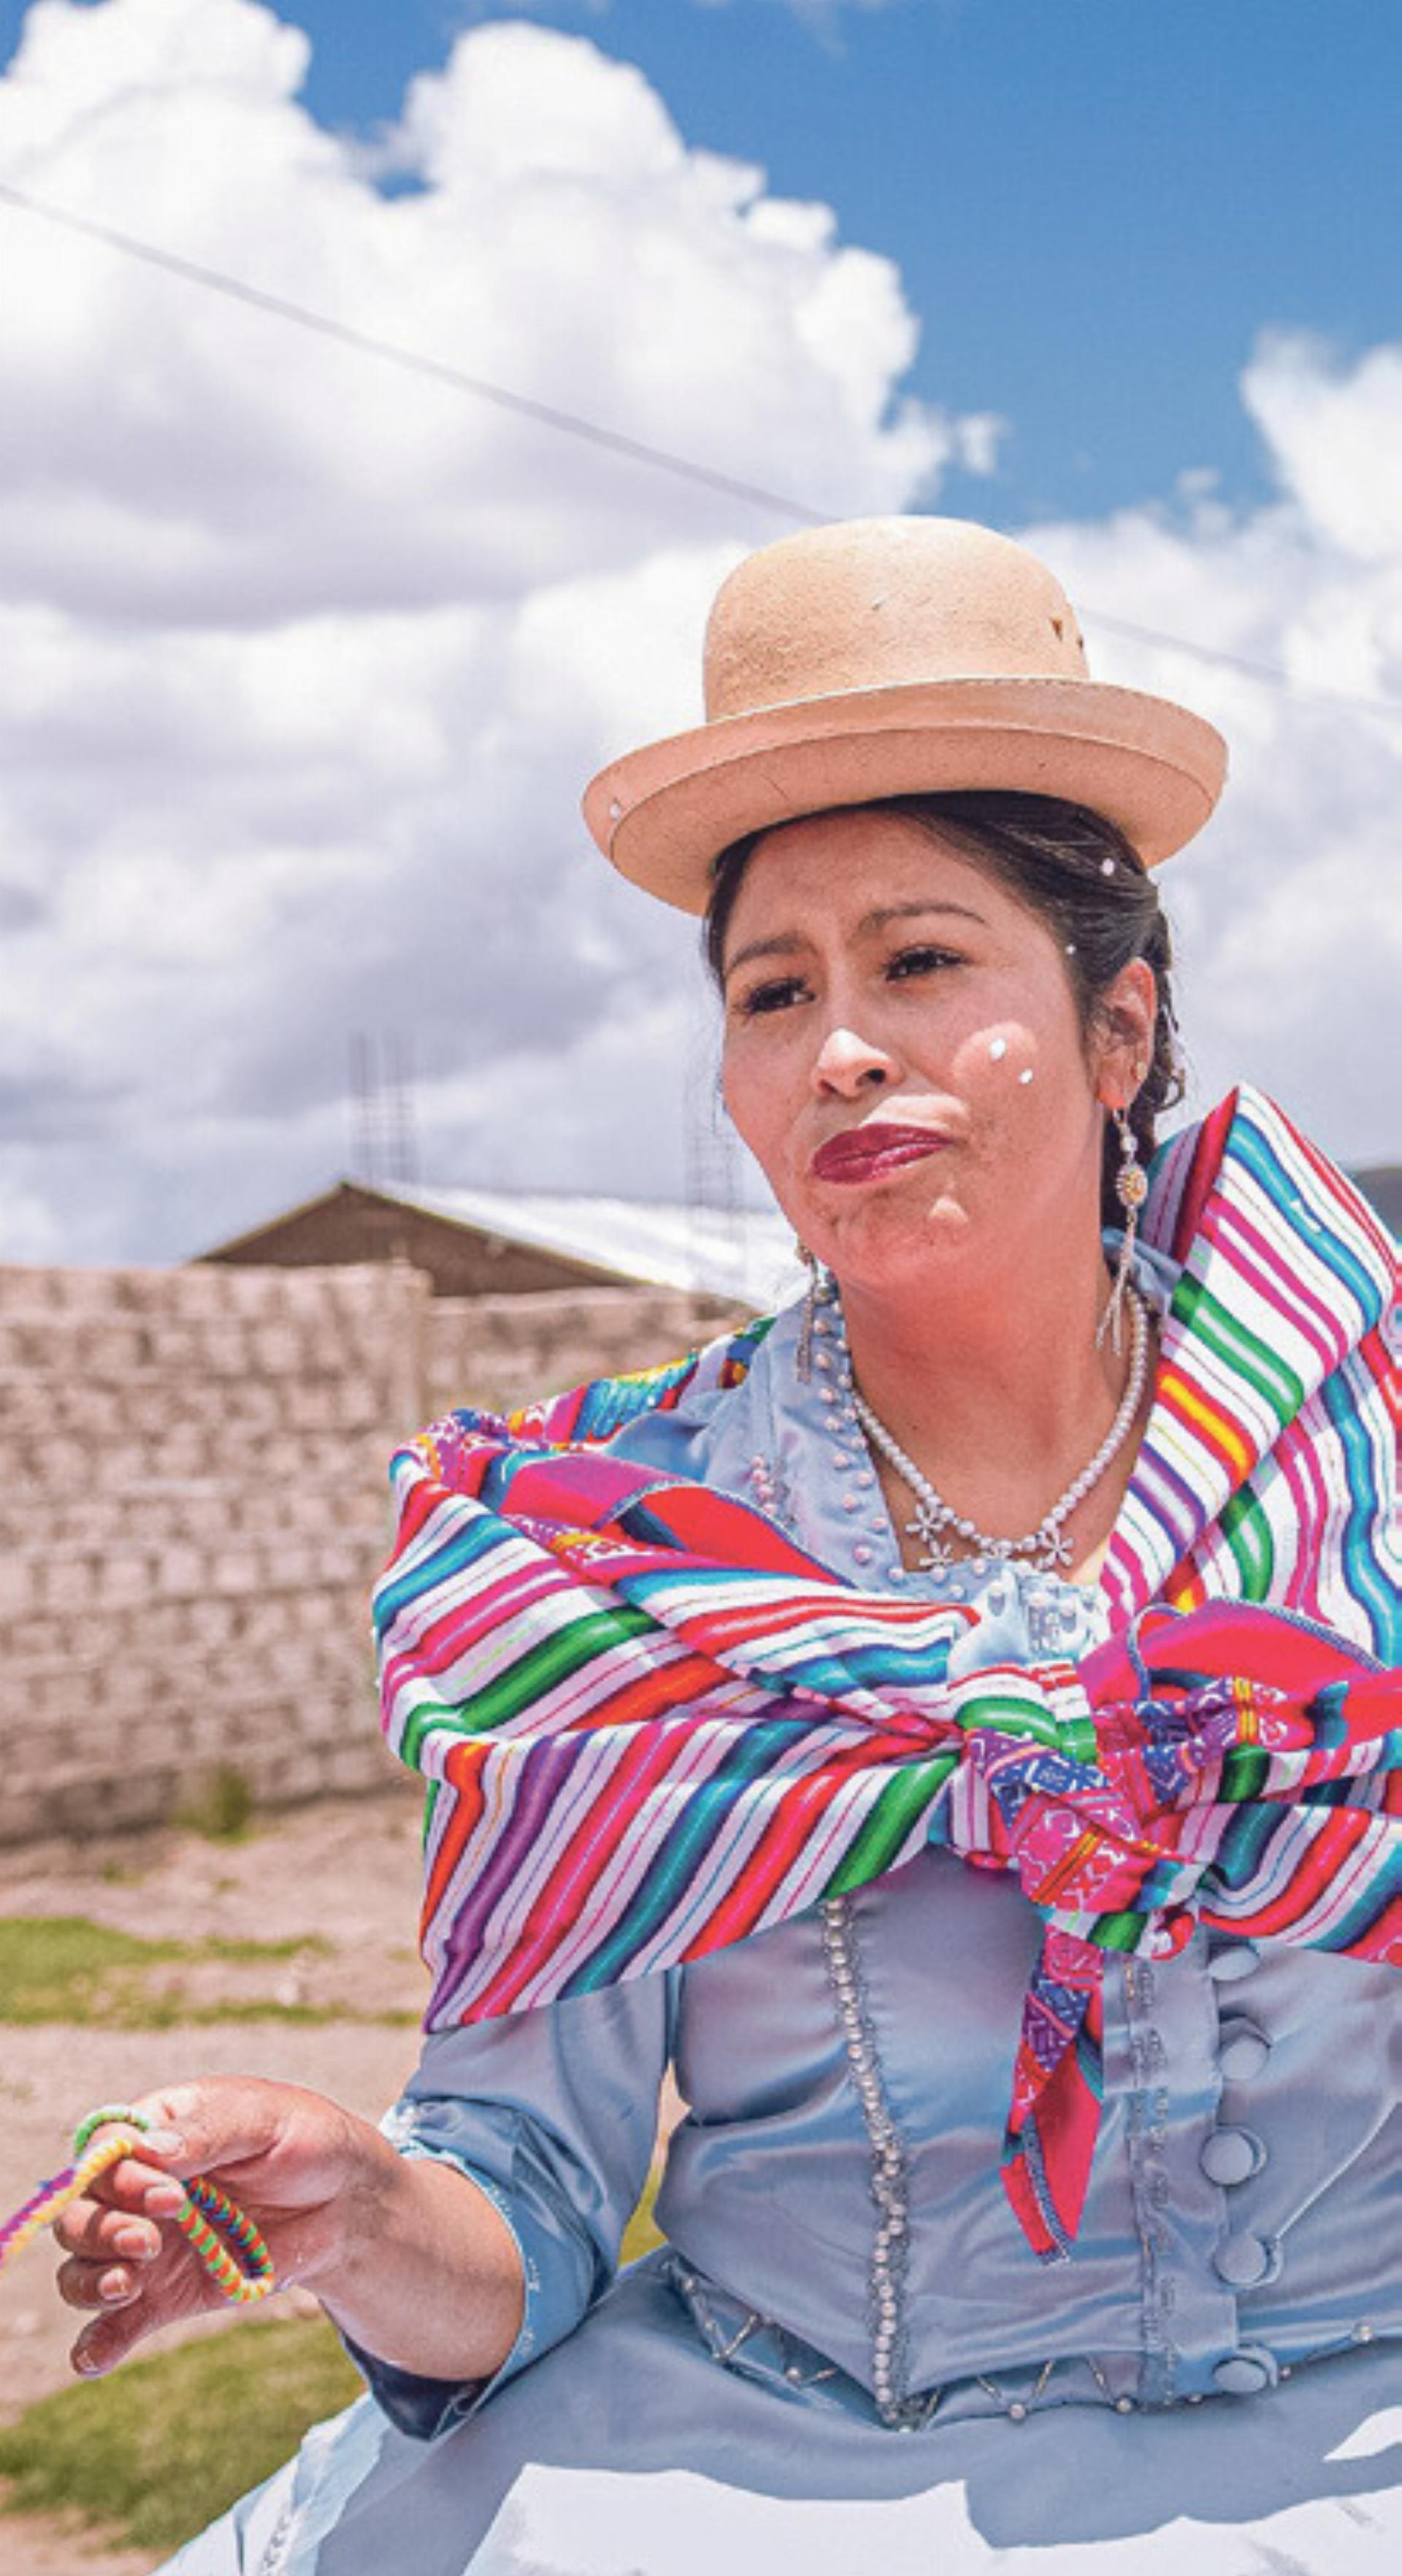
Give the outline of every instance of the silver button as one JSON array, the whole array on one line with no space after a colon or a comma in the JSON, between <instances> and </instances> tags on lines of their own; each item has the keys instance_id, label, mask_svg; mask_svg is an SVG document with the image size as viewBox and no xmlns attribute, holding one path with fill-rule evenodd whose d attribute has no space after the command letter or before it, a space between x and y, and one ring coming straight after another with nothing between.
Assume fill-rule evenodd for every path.
<instances>
[{"instance_id":1,"label":"silver button","mask_svg":"<svg viewBox=\"0 0 1402 2576\"><path fill-rule=\"evenodd\" d=\"M1029 2410L1025 2402L1017 2399L1008 2404L1007 2413L1010 2419L1017 2422L1023 2421L1027 2418Z\"/></svg>"},{"instance_id":2,"label":"silver button","mask_svg":"<svg viewBox=\"0 0 1402 2576\"><path fill-rule=\"evenodd\" d=\"M1273 2356L1261 2346L1244 2346L1214 2365L1212 2377L1218 2389L1224 2393L1245 2395L1258 2392L1273 2383L1277 2374Z\"/></svg>"},{"instance_id":3,"label":"silver button","mask_svg":"<svg viewBox=\"0 0 1402 2576\"><path fill-rule=\"evenodd\" d=\"M1271 2041L1256 2025L1244 2019L1233 2019L1223 2024L1217 2055L1218 2065L1223 2075L1233 2081L1251 2080L1262 2071L1270 2054Z\"/></svg>"},{"instance_id":4,"label":"silver button","mask_svg":"<svg viewBox=\"0 0 1402 2576\"><path fill-rule=\"evenodd\" d=\"M1260 1964L1260 1952L1255 1942L1243 1939L1231 1941L1211 1953L1207 1962L1209 1975L1219 1984L1236 1983L1252 1974Z\"/></svg>"},{"instance_id":5,"label":"silver button","mask_svg":"<svg viewBox=\"0 0 1402 2576\"><path fill-rule=\"evenodd\" d=\"M1202 2172L1216 2185L1228 2187L1241 2184L1257 2172L1265 2162L1265 2152L1260 2142L1246 2129L1223 2127L1214 2131L1203 2143L1199 2159Z\"/></svg>"},{"instance_id":6,"label":"silver button","mask_svg":"<svg viewBox=\"0 0 1402 2576\"><path fill-rule=\"evenodd\" d=\"M1241 2231L1226 2236L1212 2255L1213 2267L1220 2279L1235 2287L1247 2288L1263 2280L1272 2268L1271 2249L1263 2239L1248 2231Z\"/></svg>"}]
</instances>

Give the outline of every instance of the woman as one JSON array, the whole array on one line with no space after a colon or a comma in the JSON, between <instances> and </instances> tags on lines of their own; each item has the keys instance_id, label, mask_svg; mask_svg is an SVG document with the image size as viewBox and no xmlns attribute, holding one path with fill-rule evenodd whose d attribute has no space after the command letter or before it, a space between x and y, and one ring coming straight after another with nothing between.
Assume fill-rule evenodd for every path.
<instances>
[{"instance_id":1,"label":"woman","mask_svg":"<svg viewBox=\"0 0 1402 2576\"><path fill-rule=\"evenodd\" d=\"M754 556L722 591L707 640L708 725L615 765L589 792L595 834L623 872L707 918L724 1008L725 1096L813 1264L803 1304L679 1367L583 1390L506 1423L454 1416L399 1461L400 1541L378 1599L389 1735L431 1783L425 1935L435 1988L422 2064L382 2135L295 2088L229 2081L182 2086L152 2105L175 2133L63 2223L82 2368L108 2368L146 2331L204 2301L155 2171L211 2170L264 2227L281 2276L317 2290L374 2391L175 2562L189 2574L814 2569L1086 2571L1380 2571L1402 2538L1388 2408L1402 2403L1396 1871L1396 1433L1383 1337L1396 1271L1370 1212L1270 1103L1243 1091L1144 1165L1176 1083L1168 942L1149 871L1203 823L1222 781L1218 738L1182 709L1089 682L1066 598L1021 548L958 523L885 521L811 533ZM687 2104L657 2206L669 2245L611 2282L670 2063Z\"/></svg>"}]
</instances>

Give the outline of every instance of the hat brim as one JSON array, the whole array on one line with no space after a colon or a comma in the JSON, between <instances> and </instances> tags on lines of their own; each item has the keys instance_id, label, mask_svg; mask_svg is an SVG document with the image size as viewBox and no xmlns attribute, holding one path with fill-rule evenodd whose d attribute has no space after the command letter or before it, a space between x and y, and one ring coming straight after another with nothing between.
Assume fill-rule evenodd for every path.
<instances>
[{"instance_id":1,"label":"hat brim","mask_svg":"<svg viewBox=\"0 0 1402 2576\"><path fill-rule=\"evenodd\" d=\"M623 875L678 909L705 912L714 860L736 840L805 815L910 794L976 790L1014 791L1076 802L1115 822L1149 868L1176 852L1207 823L1226 777L1226 746L1207 721L1166 699L1089 681L1004 677L905 684L817 698L720 719L628 754L602 770L584 794L584 816L597 845Z\"/></svg>"}]
</instances>

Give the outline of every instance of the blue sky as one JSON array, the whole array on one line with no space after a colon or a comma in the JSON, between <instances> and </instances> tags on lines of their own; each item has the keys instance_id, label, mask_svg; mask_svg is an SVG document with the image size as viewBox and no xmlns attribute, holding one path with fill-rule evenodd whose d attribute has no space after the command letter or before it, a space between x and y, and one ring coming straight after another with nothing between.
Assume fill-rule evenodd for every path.
<instances>
[{"instance_id":1,"label":"blue sky","mask_svg":"<svg viewBox=\"0 0 1402 2576\"><path fill-rule=\"evenodd\" d=\"M305 99L321 123L366 130L395 115L412 74L439 65L462 26L517 16L577 33L647 71L689 142L765 165L773 192L832 204L844 238L895 257L923 331L910 386L958 411L995 411L1011 424L995 485L951 474L943 499L1008 524L1170 498L1180 472L1215 471L1230 502L1261 498L1267 460L1237 397L1237 377L1263 329L1308 330L1332 344L1342 360L1397 333L1400 318L1402 10L1378 0L901 0L809 10L776 0L543 0L526 9L424 0L278 0L280 14L306 28L316 46ZM8 55L24 12L16 0L0 0L0 46Z\"/></svg>"}]
</instances>

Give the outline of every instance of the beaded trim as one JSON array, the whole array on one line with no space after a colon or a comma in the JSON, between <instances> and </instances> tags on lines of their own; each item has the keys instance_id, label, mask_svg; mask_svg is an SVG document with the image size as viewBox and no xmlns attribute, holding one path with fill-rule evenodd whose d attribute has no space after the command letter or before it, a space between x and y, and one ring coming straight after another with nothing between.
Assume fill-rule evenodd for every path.
<instances>
[{"instance_id":1,"label":"beaded trim","mask_svg":"<svg viewBox=\"0 0 1402 2576\"><path fill-rule=\"evenodd\" d=\"M296 2509L294 2503L290 2498L282 2509L259 2562L257 2576L282 2576L292 2539Z\"/></svg>"},{"instance_id":2,"label":"beaded trim","mask_svg":"<svg viewBox=\"0 0 1402 2576\"><path fill-rule=\"evenodd\" d=\"M871 2150L871 2195L877 2215L869 2271L869 2310L872 2339L872 2395L881 2421L892 2430L913 2431L931 2422L946 2392L942 2384L914 2395L905 2393L907 2351L906 2282L909 2260L909 2179L906 2152L886 2094L869 2007L851 1898L828 1899L820 1908L825 1957ZM1136 2400L1127 2394L1115 2395L1103 2366L1094 2355L1047 2357L1024 2393L1010 2397L994 2378L976 2373L975 2383L1016 2423L1036 2410L1059 2366L1083 2363L1103 2401L1122 2414L1136 2410Z\"/></svg>"},{"instance_id":3,"label":"beaded trim","mask_svg":"<svg viewBox=\"0 0 1402 2576\"><path fill-rule=\"evenodd\" d=\"M906 2355L905 2286L909 2252L909 2192L906 2154L885 2089L865 1992L851 1899L846 1896L828 1900L821 1907L823 1945L851 2072L858 2095L871 2153L870 2192L876 2214L869 2273L869 2317L872 2341L872 2393L882 2422L895 2429L910 2429L932 2416L942 2392L936 2390L914 2400L904 2395Z\"/></svg>"}]
</instances>

